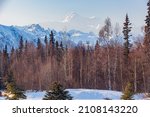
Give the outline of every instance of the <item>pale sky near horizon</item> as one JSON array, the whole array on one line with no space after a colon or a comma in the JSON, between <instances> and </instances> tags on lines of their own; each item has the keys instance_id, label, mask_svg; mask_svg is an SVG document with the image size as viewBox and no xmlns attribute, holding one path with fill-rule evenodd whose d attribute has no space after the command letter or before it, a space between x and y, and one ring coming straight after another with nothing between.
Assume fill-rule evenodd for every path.
<instances>
[{"instance_id":1,"label":"pale sky near horizon","mask_svg":"<svg viewBox=\"0 0 150 117\"><path fill-rule=\"evenodd\" d=\"M123 23L125 18L125 14L128 13L131 21L136 27L144 25L145 15L146 17L147 11L147 1L149 0L0 0L0 24L9 25L25 25L34 23L38 23L50 21L58 21L62 19L67 14L73 11L76 12L82 16L88 17L95 16L100 18L103 20L107 17L109 17L115 22ZM1 4L1 2L2 1L5 3Z\"/></svg>"}]
</instances>

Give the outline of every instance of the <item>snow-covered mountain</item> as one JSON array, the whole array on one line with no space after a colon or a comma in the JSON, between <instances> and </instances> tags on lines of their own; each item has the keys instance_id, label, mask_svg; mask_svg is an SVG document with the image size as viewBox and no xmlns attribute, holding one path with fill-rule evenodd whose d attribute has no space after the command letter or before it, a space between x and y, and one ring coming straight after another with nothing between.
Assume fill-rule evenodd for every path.
<instances>
[{"instance_id":1,"label":"snow-covered mountain","mask_svg":"<svg viewBox=\"0 0 150 117\"><path fill-rule=\"evenodd\" d=\"M40 38L42 43L44 43L44 40L45 36L49 36L51 29L45 29L38 24L34 24L26 26L19 27L21 26L8 26L0 25L0 49L4 48L6 44L10 50L11 47L13 47L17 48L18 46L19 41L22 36L25 42L25 40L27 40L32 43L36 44L38 38ZM97 39L97 36L93 33L86 33L79 31L75 30L71 30L67 32L60 31L58 32L54 30L52 30L54 33L55 38L58 42L62 41L63 43L68 45L69 46L73 46L79 43L79 42L85 44L88 42L90 44L95 44Z\"/></svg>"},{"instance_id":2,"label":"snow-covered mountain","mask_svg":"<svg viewBox=\"0 0 150 117\"><path fill-rule=\"evenodd\" d=\"M44 27L47 28L51 27L57 30L69 30L74 29L79 30L85 32L94 32L96 34L98 33L101 26L100 24L102 24L101 19L94 16L88 17L86 17L82 16L75 12L72 12L68 14L60 21L50 22L39 23Z\"/></svg>"}]
</instances>

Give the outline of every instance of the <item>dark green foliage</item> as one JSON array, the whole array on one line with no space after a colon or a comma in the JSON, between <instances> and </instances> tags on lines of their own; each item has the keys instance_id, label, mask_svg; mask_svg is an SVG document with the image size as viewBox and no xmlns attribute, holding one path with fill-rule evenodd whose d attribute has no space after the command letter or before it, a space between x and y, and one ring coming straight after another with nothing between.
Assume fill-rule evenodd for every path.
<instances>
[{"instance_id":1,"label":"dark green foliage","mask_svg":"<svg viewBox=\"0 0 150 117\"><path fill-rule=\"evenodd\" d=\"M2 78L6 77L7 73L8 75L9 63L9 56L7 46L6 44L5 47L3 51L3 56L2 57L3 61L2 74ZM3 78L3 80L4 80L4 79Z\"/></svg>"},{"instance_id":2,"label":"dark green foliage","mask_svg":"<svg viewBox=\"0 0 150 117\"><path fill-rule=\"evenodd\" d=\"M51 87L50 90L46 92L46 94L44 98L42 99L45 100L72 100L72 98L69 93L70 92L66 91L62 85L56 82L52 85L52 89Z\"/></svg>"},{"instance_id":3,"label":"dark green foliage","mask_svg":"<svg viewBox=\"0 0 150 117\"><path fill-rule=\"evenodd\" d=\"M58 51L59 48L59 44L57 40L56 42L56 48Z\"/></svg>"},{"instance_id":4,"label":"dark green foliage","mask_svg":"<svg viewBox=\"0 0 150 117\"><path fill-rule=\"evenodd\" d=\"M128 16L126 13L125 23L124 24L123 31L125 43L124 44L124 52L125 58L125 62L128 62L129 56L131 45L129 39L129 37L132 35L128 34L131 32L131 27L132 29L131 24L129 20Z\"/></svg>"},{"instance_id":5,"label":"dark green foliage","mask_svg":"<svg viewBox=\"0 0 150 117\"><path fill-rule=\"evenodd\" d=\"M21 89L19 89L15 83L13 76L13 74L11 71L8 76L8 78L6 84L6 92L7 96L6 94L6 99L13 100L26 99L26 97Z\"/></svg>"},{"instance_id":6,"label":"dark green foliage","mask_svg":"<svg viewBox=\"0 0 150 117\"><path fill-rule=\"evenodd\" d=\"M27 53L28 47L28 41L26 39L25 44L25 53Z\"/></svg>"},{"instance_id":7,"label":"dark green foliage","mask_svg":"<svg viewBox=\"0 0 150 117\"><path fill-rule=\"evenodd\" d=\"M23 91L18 88L14 82L10 82L12 83L8 83L6 87L6 91L7 90L6 92L9 94L6 96L6 99L13 100L26 99L26 97L23 92ZM11 95L11 96L10 97L10 95Z\"/></svg>"},{"instance_id":8,"label":"dark green foliage","mask_svg":"<svg viewBox=\"0 0 150 117\"><path fill-rule=\"evenodd\" d=\"M146 55L148 62L150 62L150 0L149 0L147 4L148 8L147 10L149 11L147 12L148 14L146 17L145 23L146 21L145 30L145 36L143 46L144 44L144 51Z\"/></svg>"},{"instance_id":9,"label":"dark green foliage","mask_svg":"<svg viewBox=\"0 0 150 117\"><path fill-rule=\"evenodd\" d=\"M20 57L22 55L24 46L23 37L20 38L19 47L19 51Z\"/></svg>"},{"instance_id":10,"label":"dark green foliage","mask_svg":"<svg viewBox=\"0 0 150 117\"><path fill-rule=\"evenodd\" d=\"M48 39L46 35L44 40L46 47L48 44Z\"/></svg>"},{"instance_id":11,"label":"dark green foliage","mask_svg":"<svg viewBox=\"0 0 150 117\"><path fill-rule=\"evenodd\" d=\"M145 59L146 62L144 63L148 64L148 67L145 69L149 69L150 63L150 0L149 0L147 4L148 8L147 11L148 9L146 18L145 23L146 23L145 28L145 36L143 46L144 44L143 48L144 46L143 50L144 50L146 61ZM150 76L149 78L150 74L150 71L147 71L147 83L148 83L147 87L147 91L150 95Z\"/></svg>"},{"instance_id":12,"label":"dark green foliage","mask_svg":"<svg viewBox=\"0 0 150 117\"><path fill-rule=\"evenodd\" d=\"M40 39L38 38L37 44L37 48L39 51L42 47L42 44Z\"/></svg>"},{"instance_id":13,"label":"dark green foliage","mask_svg":"<svg viewBox=\"0 0 150 117\"><path fill-rule=\"evenodd\" d=\"M150 0L149 0L147 4L148 8L147 10L149 11L147 12L148 14L146 17L146 21L145 19L146 25L145 30L146 34L149 34L150 32L149 33L150 29Z\"/></svg>"},{"instance_id":14,"label":"dark green foliage","mask_svg":"<svg viewBox=\"0 0 150 117\"><path fill-rule=\"evenodd\" d=\"M51 31L50 36L50 45L52 45L53 49L55 45L55 41L53 31Z\"/></svg>"},{"instance_id":15,"label":"dark green foliage","mask_svg":"<svg viewBox=\"0 0 150 117\"><path fill-rule=\"evenodd\" d=\"M124 94L122 95L121 99L126 100L132 100L133 98L134 92L133 88L133 84L130 82L128 82L125 88Z\"/></svg>"},{"instance_id":16,"label":"dark green foliage","mask_svg":"<svg viewBox=\"0 0 150 117\"><path fill-rule=\"evenodd\" d=\"M63 51L64 49L63 44L61 40L60 47Z\"/></svg>"}]
</instances>

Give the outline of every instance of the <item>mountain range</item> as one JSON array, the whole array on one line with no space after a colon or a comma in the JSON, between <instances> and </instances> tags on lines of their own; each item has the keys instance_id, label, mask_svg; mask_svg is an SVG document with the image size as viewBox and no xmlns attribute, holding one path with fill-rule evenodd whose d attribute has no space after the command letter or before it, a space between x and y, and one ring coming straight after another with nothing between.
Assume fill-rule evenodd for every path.
<instances>
[{"instance_id":1,"label":"mountain range","mask_svg":"<svg viewBox=\"0 0 150 117\"><path fill-rule=\"evenodd\" d=\"M8 46L8 50L10 50L12 47L17 48L19 43L20 38L23 37L24 42L26 39L27 41L35 44L35 46L39 37L44 45L44 40L46 35L49 39L49 35L52 30L53 31L55 40L56 40L59 42L61 42L62 41L64 45L66 45L69 47L73 47L78 44L87 44L94 45L96 42L98 38L98 35L97 35L99 31L102 26L99 24L102 24L100 18L94 17L96 16L88 17L84 17L74 12L72 12L72 13L65 16L61 21L49 22L41 23L37 24L33 24L24 26L10 26L0 25L0 50L2 50L5 46L6 45ZM118 36L119 40L122 44L123 40L123 39L121 35ZM135 39L136 38L132 36L131 42L133 42ZM142 36L140 38L142 39L143 38L143 34L139 34ZM116 35L112 35L113 38Z\"/></svg>"},{"instance_id":2,"label":"mountain range","mask_svg":"<svg viewBox=\"0 0 150 117\"><path fill-rule=\"evenodd\" d=\"M18 47L19 41L22 36L24 41L26 40L35 44L35 46L39 37L44 45L44 42L45 36L49 37L50 32L53 31L55 39L56 40L59 42L61 42L62 40L63 44L64 44L68 46L73 46L77 45L77 44L82 42L84 44L88 43L93 45L94 44L95 44L98 37L93 33L91 32L87 33L76 30L72 30L65 32L67 31L58 31L51 29L46 29L41 26L38 24L31 24L33 25L23 26L10 26L0 25L0 49L3 49L7 44L9 51L12 47L16 48Z\"/></svg>"}]
</instances>

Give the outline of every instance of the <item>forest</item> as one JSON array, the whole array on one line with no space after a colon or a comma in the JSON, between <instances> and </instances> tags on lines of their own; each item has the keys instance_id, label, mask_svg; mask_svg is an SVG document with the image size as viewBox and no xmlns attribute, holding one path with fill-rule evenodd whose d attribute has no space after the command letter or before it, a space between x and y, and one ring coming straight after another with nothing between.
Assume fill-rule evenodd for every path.
<instances>
[{"instance_id":1,"label":"forest","mask_svg":"<svg viewBox=\"0 0 150 117\"><path fill-rule=\"evenodd\" d=\"M0 53L0 89L5 89L7 83L12 81L16 82L17 86L24 90L44 90L48 89L49 85L54 82L58 82L67 88L100 89L107 90L111 90L124 91L126 86L131 83L134 92L150 92L150 1L148 4L148 14L145 21L145 35L144 39L135 39L138 41L134 42L130 40L132 29L132 25L129 18L127 13L123 25L123 31L117 27L115 30L115 39L110 40L110 36L112 35L111 22L110 18L107 18L104 25L99 32L99 38L97 41L96 45L93 46L81 44L71 48L56 41L52 30L50 36L45 36L44 45L39 38L36 45L27 41L23 42L23 37L20 38L19 47L20 48L16 49L12 48L10 53L7 49L7 44L5 47ZM124 40L123 44L119 43L118 32L122 31Z\"/></svg>"}]
</instances>

